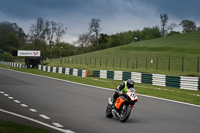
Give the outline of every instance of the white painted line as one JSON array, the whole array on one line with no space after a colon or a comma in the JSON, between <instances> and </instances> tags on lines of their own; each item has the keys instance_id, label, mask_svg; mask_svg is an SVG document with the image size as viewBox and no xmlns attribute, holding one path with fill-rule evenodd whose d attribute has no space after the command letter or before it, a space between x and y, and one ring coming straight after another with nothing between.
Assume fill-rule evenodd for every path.
<instances>
[{"instance_id":1,"label":"white painted line","mask_svg":"<svg viewBox=\"0 0 200 133\"><path fill-rule=\"evenodd\" d=\"M113 89L106 88L94 86L92 85L88 85L74 82L66 80L58 79L59 78L54 78L46 76L38 75L29 73L21 72L9 69L3 68L0 69L5 69L7 70L16 72L25 74L30 75L41 77L52 79L61 81L75 84L86 86L92 87L105 90L114 91L116 90ZM165 101L177 103L191 106L200 108L200 105L191 104L189 103L181 102L173 100L166 99L162 98L156 97L145 95L140 94L136 93L141 96L150 98L157 99Z\"/></svg>"},{"instance_id":2,"label":"white painted line","mask_svg":"<svg viewBox=\"0 0 200 133\"><path fill-rule=\"evenodd\" d=\"M37 112L37 110L33 109L28 109L33 112Z\"/></svg>"},{"instance_id":3,"label":"white painted line","mask_svg":"<svg viewBox=\"0 0 200 133\"><path fill-rule=\"evenodd\" d=\"M54 126L62 128L63 126L58 123L52 123Z\"/></svg>"},{"instance_id":4,"label":"white painted line","mask_svg":"<svg viewBox=\"0 0 200 133\"><path fill-rule=\"evenodd\" d=\"M188 103L176 101L162 98L151 96L139 94L137 95L141 96L151 98L165 101L177 103L182 104L188 105L200 108L200 106L198 105L196 105Z\"/></svg>"},{"instance_id":5,"label":"white painted line","mask_svg":"<svg viewBox=\"0 0 200 133\"><path fill-rule=\"evenodd\" d=\"M1 94L5 93L1 91L0 91Z\"/></svg>"},{"instance_id":6,"label":"white painted line","mask_svg":"<svg viewBox=\"0 0 200 133\"><path fill-rule=\"evenodd\" d=\"M15 99L12 97L7 97L10 99Z\"/></svg>"},{"instance_id":7,"label":"white painted line","mask_svg":"<svg viewBox=\"0 0 200 133\"><path fill-rule=\"evenodd\" d=\"M40 114L39 116L40 116L45 119L50 119L48 116Z\"/></svg>"},{"instance_id":8,"label":"white painted line","mask_svg":"<svg viewBox=\"0 0 200 133\"><path fill-rule=\"evenodd\" d=\"M21 115L15 113L0 109L0 111L5 113L13 115L27 120L37 123L50 128L60 131L64 133L76 133L70 130L63 129L50 125L45 123L31 118Z\"/></svg>"},{"instance_id":9,"label":"white painted line","mask_svg":"<svg viewBox=\"0 0 200 133\"><path fill-rule=\"evenodd\" d=\"M14 102L18 103L22 103L20 101L16 100L14 100Z\"/></svg>"},{"instance_id":10,"label":"white painted line","mask_svg":"<svg viewBox=\"0 0 200 133\"><path fill-rule=\"evenodd\" d=\"M23 107L29 107L27 105L23 104L20 105Z\"/></svg>"},{"instance_id":11,"label":"white painted line","mask_svg":"<svg viewBox=\"0 0 200 133\"><path fill-rule=\"evenodd\" d=\"M70 130L66 130L66 133L76 133Z\"/></svg>"},{"instance_id":12,"label":"white painted line","mask_svg":"<svg viewBox=\"0 0 200 133\"><path fill-rule=\"evenodd\" d=\"M4 94L4 96L10 96L8 94Z\"/></svg>"}]
</instances>

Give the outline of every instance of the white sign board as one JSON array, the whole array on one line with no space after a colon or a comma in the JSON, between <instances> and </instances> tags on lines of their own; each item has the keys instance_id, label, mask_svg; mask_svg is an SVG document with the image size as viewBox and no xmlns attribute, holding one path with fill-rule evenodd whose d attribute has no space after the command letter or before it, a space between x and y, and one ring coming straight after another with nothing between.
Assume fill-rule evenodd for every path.
<instances>
[{"instance_id":1,"label":"white sign board","mask_svg":"<svg viewBox=\"0 0 200 133\"><path fill-rule=\"evenodd\" d=\"M40 57L40 53L42 52L35 50L18 50L17 55L17 56L30 57Z\"/></svg>"}]
</instances>

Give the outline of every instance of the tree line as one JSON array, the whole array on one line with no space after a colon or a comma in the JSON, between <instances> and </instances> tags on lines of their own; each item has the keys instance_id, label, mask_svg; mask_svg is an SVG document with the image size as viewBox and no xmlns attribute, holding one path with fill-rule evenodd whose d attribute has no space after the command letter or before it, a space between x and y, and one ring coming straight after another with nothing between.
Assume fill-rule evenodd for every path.
<instances>
[{"instance_id":1,"label":"tree line","mask_svg":"<svg viewBox=\"0 0 200 133\"><path fill-rule=\"evenodd\" d=\"M190 32L193 31L200 30L200 27L197 27L195 22L186 19L181 21L179 25L174 23L168 24L169 19L167 14L160 14L161 26L145 27L141 30L131 30L110 35L105 33L101 33L101 24L100 26L101 20L98 18L92 18L88 26L88 31L79 35L77 41L72 44L60 41L65 33L67 32L67 28L62 23L58 23L54 21L47 20L42 17L38 17L34 23L30 25L30 31L26 35L22 28L17 25L17 23L13 23L6 21L0 23L0 53L5 52L4 60L15 60L11 55L12 51L21 49L22 50L41 50L42 56L45 58L59 57L61 53L63 57L64 56L68 56L104 49L123 45L128 44L134 41L140 41L163 37L177 34L181 34L181 32L173 31L173 29L181 25L183 29L182 33ZM0 58L4 58L1 55Z\"/></svg>"},{"instance_id":2,"label":"tree line","mask_svg":"<svg viewBox=\"0 0 200 133\"><path fill-rule=\"evenodd\" d=\"M162 37L169 36L177 34L182 34L178 31L174 31L174 28L181 26L183 29L182 33L185 33L200 30L200 27L197 27L195 22L185 19L180 22L180 24L172 23L168 24L169 19L167 14L160 14L161 26L145 27L141 30L135 30L133 31L131 30L124 32L117 33L112 35L108 35L104 33L101 33L100 20L101 22L101 20L97 18L93 18L90 23L89 26L88 32L87 32L80 34L78 39L75 43L82 51L83 52L90 52L92 51L104 49L117 46L128 44L134 41L140 41L153 39ZM136 38L138 39L133 39Z\"/></svg>"}]
</instances>

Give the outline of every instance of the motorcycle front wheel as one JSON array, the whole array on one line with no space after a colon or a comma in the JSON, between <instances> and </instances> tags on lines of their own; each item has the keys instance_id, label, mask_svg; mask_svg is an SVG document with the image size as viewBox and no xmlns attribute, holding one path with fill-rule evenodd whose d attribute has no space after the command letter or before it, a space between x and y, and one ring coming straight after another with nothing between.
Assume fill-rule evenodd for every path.
<instances>
[{"instance_id":1,"label":"motorcycle front wheel","mask_svg":"<svg viewBox=\"0 0 200 133\"><path fill-rule=\"evenodd\" d=\"M121 109L120 120L121 122L125 122L129 117L131 113L131 107L129 106L125 106L125 104L122 110Z\"/></svg>"},{"instance_id":2,"label":"motorcycle front wheel","mask_svg":"<svg viewBox=\"0 0 200 133\"><path fill-rule=\"evenodd\" d=\"M106 108L106 109L105 113L108 118L112 118L113 117L112 110L111 106L108 104Z\"/></svg>"}]
</instances>

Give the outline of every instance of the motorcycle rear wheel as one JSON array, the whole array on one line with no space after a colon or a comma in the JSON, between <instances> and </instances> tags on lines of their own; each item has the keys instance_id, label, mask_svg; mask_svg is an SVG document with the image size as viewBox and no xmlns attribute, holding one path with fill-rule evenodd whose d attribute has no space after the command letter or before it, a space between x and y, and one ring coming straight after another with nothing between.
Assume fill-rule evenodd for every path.
<instances>
[{"instance_id":1,"label":"motorcycle rear wheel","mask_svg":"<svg viewBox=\"0 0 200 133\"><path fill-rule=\"evenodd\" d=\"M113 117L112 110L111 106L109 105L107 105L105 113L108 118L112 118Z\"/></svg>"},{"instance_id":2,"label":"motorcycle rear wheel","mask_svg":"<svg viewBox=\"0 0 200 133\"><path fill-rule=\"evenodd\" d=\"M121 122L125 122L129 117L131 113L131 107L130 106L126 106L126 109L124 110L122 109L120 116L120 120ZM124 104L124 106L125 106L125 105ZM125 112L122 112L123 111Z\"/></svg>"}]
</instances>

